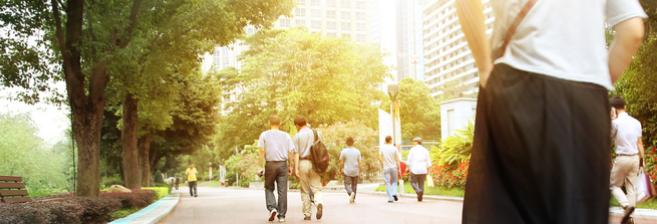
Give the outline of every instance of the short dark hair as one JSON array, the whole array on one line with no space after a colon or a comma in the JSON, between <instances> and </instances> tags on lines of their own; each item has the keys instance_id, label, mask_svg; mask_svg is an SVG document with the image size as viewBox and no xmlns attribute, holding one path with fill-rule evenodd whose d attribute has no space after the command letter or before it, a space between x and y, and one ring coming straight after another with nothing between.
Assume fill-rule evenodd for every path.
<instances>
[{"instance_id":1,"label":"short dark hair","mask_svg":"<svg viewBox=\"0 0 657 224\"><path fill-rule=\"evenodd\" d=\"M277 115L271 115L269 122L272 125L280 125L281 121L280 117Z\"/></svg>"},{"instance_id":2,"label":"short dark hair","mask_svg":"<svg viewBox=\"0 0 657 224\"><path fill-rule=\"evenodd\" d=\"M301 127L306 125L307 123L306 118L304 116L300 115L298 115L294 120L294 124L297 126L301 126Z\"/></svg>"},{"instance_id":3,"label":"short dark hair","mask_svg":"<svg viewBox=\"0 0 657 224\"><path fill-rule=\"evenodd\" d=\"M610 105L616 109L624 109L626 105L626 103L624 99L622 97L618 96L613 96L610 101Z\"/></svg>"},{"instance_id":4,"label":"short dark hair","mask_svg":"<svg viewBox=\"0 0 657 224\"><path fill-rule=\"evenodd\" d=\"M354 142L354 139L352 137L348 137L346 141L346 144L349 146L353 146Z\"/></svg>"},{"instance_id":5,"label":"short dark hair","mask_svg":"<svg viewBox=\"0 0 657 224\"><path fill-rule=\"evenodd\" d=\"M390 136L386 136L385 139L386 144L387 143L391 143L392 141L392 137Z\"/></svg>"},{"instance_id":6,"label":"short dark hair","mask_svg":"<svg viewBox=\"0 0 657 224\"><path fill-rule=\"evenodd\" d=\"M194 163L193 162L189 162L189 165L193 165Z\"/></svg>"}]
</instances>

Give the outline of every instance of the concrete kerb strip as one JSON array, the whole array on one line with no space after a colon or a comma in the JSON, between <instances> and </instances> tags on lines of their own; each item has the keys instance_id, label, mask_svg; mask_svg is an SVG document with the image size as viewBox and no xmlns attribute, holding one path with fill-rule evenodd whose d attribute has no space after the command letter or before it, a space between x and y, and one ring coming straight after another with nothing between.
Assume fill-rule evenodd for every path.
<instances>
[{"instance_id":1,"label":"concrete kerb strip","mask_svg":"<svg viewBox=\"0 0 657 224\"><path fill-rule=\"evenodd\" d=\"M110 224L152 224L156 223L170 213L173 209L178 203L180 198L180 193L173 189L171 194L134 213L126 217L110 222Z\"/></svg>"}]
</instances>

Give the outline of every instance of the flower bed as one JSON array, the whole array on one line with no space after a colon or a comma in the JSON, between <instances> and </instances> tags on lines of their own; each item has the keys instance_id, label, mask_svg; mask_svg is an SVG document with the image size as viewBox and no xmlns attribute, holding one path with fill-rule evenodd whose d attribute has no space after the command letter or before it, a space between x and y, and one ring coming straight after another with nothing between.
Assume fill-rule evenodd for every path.
<instances>
[{"instance_id":1,"label":"flower bed","mask_svg":"<svg viewBox=\"0 0 657 224\"><path fill-rule=\"evenodd\" d=\"M434 162L431 171L431 175L436 186L441 186L449 188L453 188L455 187L460 188L464 188L466 181L468 172L469 164L469 159L455 165L446 164L440 165L436 162Z\"/></svg>"},{"instance_id":2,"label":"flower bed","mask_svg":"<svg viewBox=\"0 0 657 224\"><path fill-rule=\"evenodd\" d=\"M134 190L130 193L113 193L101 192L101 196L92 198L88 197L78 197L73 193L38 197L35 202L23 203L0 204L0 224L9 223L21 224L70 223L106 223L112 220L112 214L120 209L135 208L142 208L147 206L153 202L156 197L156 192L152 190Z\"/></svg>"}]
</instances>

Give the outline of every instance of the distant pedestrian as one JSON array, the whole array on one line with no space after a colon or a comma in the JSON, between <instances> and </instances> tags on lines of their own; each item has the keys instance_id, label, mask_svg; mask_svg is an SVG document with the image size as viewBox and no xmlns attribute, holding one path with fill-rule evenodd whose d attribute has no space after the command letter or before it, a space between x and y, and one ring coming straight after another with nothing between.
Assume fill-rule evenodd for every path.
<instances>
[{"instance_id":1,"label":"distant pedestrian","mask_svg":"<svg viewBox=\"0 0 657 224\"><path fill-rule=\"evenodd\" d=\"M190 196L197 197L198 197L197 186L197 178L196 176L198 172L196 168L194 168L194 164L190 162L189 164L189 168L186 171L187 178L190 192Z\"/></svg>"},{"instance_id":2,"label":"distant pedestrian","mask_svg":"<svg viewBox=\"0 0 657 224\"><path fill-rule=\"evenodd\" d=\"M608 92L626 69L644 37L644 20L647 16L638 0L493 0L484 3L477 0L458 0L454 3L462 31L475 62L479 82L474 135L464 197L462 222L474 224L487 223L545 223L576 224L609 223L610 132ZM609 46L605 37L606 29L615 33L614 39ZM492 11L483 8L487 5Z\"/></svg>"},{"instance_id":3,"label":"distant pedestrian","mask_svg":"<svg viewBox=\"0 0 657 224\"><path fill-rule=\"evenodd\" d=\"M314 196L314 201L317 207L316 219L321 219L323 212L323 199L321 189L321 176L314 171L310 156L310 149L314 142L321 140L321 136L317 132L318 139L315 139L315 132L308 127L305 117L300 115L295 118L294 122L298 132L294 137L293 141L295 146L295 174L300 181L300 190L303 207L304 220L311 220L312 211L311 209L310 188Z\"/></svg>"},{"instance_id":4,"label":"distant pedestrian","mask_svg":"<svg viewBox=\"0 0 657 224\"><path fill-rule=\"evenodd\" d=\"M279 130L282 121L278 115L272 115L269 122L270 130L263 132L260 136L258 143L260 150L258 162L261 173L264 169L266 205L269 212L269 221L274 221L277 215L280 222L285 222L285 218L287 207L287 183L288 177L292 172L291 163L287 163L292 158L290 154L294 151L294 144L289 134ZM278 204L273 192L276 187L278 194ZM262 165L263 159L267 161L263 170Z\"/></svg>"},{"instance_id":5,"label":"distant pedestrian","mask_svg":"<svg viewBox=\"0 0 657 224\"><path fill-rule=\"evenodd\" d=\"M421 202L423 199L424 188L425 182L426 177L429 172L431 165L431 159L428 150L422 146L422 140L419 136L413 139L413 143L414 147L411 148L408 154L407 159L407 164L410 168L411 173L410 178L411 185L416 192L418 201Z\"/></svg>"},{"instance_id":6,"label":"distant pedestrian","mask_svg":"<svg viewBox=\"0 0 657 224\"><path fill-rule=\"evenodd\" d=\"M340 160L341 161L340 168L342 173L344 177L344 181L345 189L350 198L349 201L351 203L355 203L355 199L357 190L357 186L359 177L363 178L362 159L361 154L359 150L353 147L354 143L354 139L351 137L347 137L346 143L348 147L341 151Z\"/></svg>"},{"instance_id":7,"label":"distant pedestrian","mask_svg":"<svg viewBox=\"0 0 657 224\"><path fill-rule=\"evenodd\" d=\"M379 153L379 160L383 170L384 180L389 203L393 203L393 201L398 201L398 192L397 187L398 177L401 173L400 166L400 161L401 161L398 150L392 145L392 136L386 136L385 141L385 145L380 148Z\"/></svg>"},{"instance_id":8,"label":"distant pedestrian","mask_svg":"<svg viewBox=\"0 0 657 224\"><path fill-rule=\"evenodd\" d=\"M178 190L179 188L180 179L179 176L175 176L175 189Z\"/></svg>"},{"instance_id":9,"label":"distant pedestrian","mask_svg":"<svg viewBox=\"0 0 657 224\"><path fill-rule=\"evenodd\" d=\"M642 139L642 130L641 123L634 118L628 115L625 111L626 106L623 98L616 96L611 99L610 105L613 107L612 116L611 137L615 140L616 150L616 157L613 163L610 180L611 180L610 187L613 195L625 211L623 218L621 223L633 223L630 217L636 206L637 195L636 194L636 184L639 168L644 166L644 149ZM627 195L621 188L624 182Z\"/></svg>"}]
</instances>

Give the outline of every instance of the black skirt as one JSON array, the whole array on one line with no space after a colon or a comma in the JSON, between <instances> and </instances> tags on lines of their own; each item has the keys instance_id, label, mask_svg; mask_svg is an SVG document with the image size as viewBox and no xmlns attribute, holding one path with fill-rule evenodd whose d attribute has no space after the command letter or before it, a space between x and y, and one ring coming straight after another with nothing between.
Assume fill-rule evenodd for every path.
<instances>
[{"instance_id":1,"label":"black skirt","mask_svg":"<svg viewBox=\"0 0 657 224\"><path fill-rule=\"evenodd\" d=\"M598 85L569 81L521 71L504 64L498 64L493 71L485 89L481 89L478 96L474 141L464 200L463 223L498 223L509 224L532 223L568 224L607 224L609 219L610 143L610 129L611 123L606 89Z\"/></svg>"}]
</instances>

